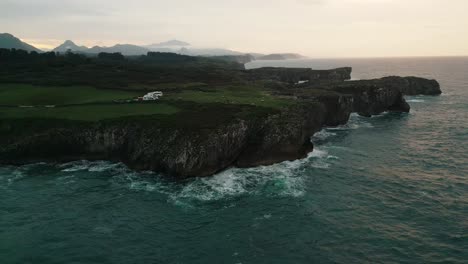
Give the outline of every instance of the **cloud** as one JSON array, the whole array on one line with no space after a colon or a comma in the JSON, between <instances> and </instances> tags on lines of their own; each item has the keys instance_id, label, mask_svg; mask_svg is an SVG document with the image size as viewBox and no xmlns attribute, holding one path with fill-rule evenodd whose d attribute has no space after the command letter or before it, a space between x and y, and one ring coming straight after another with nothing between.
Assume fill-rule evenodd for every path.
<instances>
[{"instance_id":1,"label":"cloud","mask_svg":"<svg viewBox=\"0 0 468 264\"><path fill-rule=\"evenodd\" d=\"M119 42L140 44L156 42L174 38L182 39L197 45L215 47L230 47L247 52L282 52L286 51L304 53L311 56L367 56L420 54L425 47L424 54L468 54L468 18L465 13L468 8L468 0L263 0L50 0L0 0L0 30L49 46L64 39L72 39L81 44L92 45L111 45ZM432 44L421 47L422 42Z\"/></svg>"},{"instance_id":2,"label":"cloud","mask_svg":"<svg viewBox=\"0 0 468 264\"><path fill-rule=\"evenodd\" d=\"M90 1L50 0L35 1L31 0L2 0L0 3L0 20L11 19L26 19L30 20L38 18L48 17L53 18L69 16L73 15L80 16L101 16L108 15L112 9L111 8L105 9L99 8L99 6Z\"/></svg>"}]
</instances>

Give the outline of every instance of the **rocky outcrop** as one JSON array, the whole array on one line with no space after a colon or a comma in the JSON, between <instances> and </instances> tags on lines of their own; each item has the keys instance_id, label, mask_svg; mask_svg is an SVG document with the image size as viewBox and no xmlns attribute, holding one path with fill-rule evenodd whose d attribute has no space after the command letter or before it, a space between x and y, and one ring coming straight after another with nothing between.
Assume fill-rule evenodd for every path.
<instances>
[{"instance_id":1,"label":"rocky outcrop","mask_svg":"<svg viewBox=\"0 0 468 264\"><path fill-rule=\"evenodd\" d=\"M440 95L442 92L439 83L435 80L428 79L416 77L405 77L391 76L389 77L385 77L379 80L383 85L392 87L396 87L401 90L404 95Z\"/></svg>"},{"instance_id":2,"label":"rocky outcrop","mask_svg":"<svg viewBox=\"0 0 468 264\"><path fill-rule=\"evenodd\" d=\"M350 94L353 98L353 106L352 111L364 116L372 116L387 111L406 112L410 112L410 107L403 97L403 94L399 88L395 87L362 82L350 82L342 86L334 87L334 91L338 91L344 94Z\"/></svg>"}]
</instances>

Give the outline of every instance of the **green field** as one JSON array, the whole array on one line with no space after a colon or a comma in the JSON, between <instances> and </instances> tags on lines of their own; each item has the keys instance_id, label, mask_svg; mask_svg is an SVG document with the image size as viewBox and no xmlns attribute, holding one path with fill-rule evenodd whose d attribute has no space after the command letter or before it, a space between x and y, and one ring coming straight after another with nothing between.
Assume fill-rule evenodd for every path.
<instances>
[{"instance_id":1,"label":"green field","mask_svg":"<svg viewBox=\"0 0 468 264\"><path fill-rule=\"evenodd\" d=\"M0 118L45 118L94 121L132 116L165 115L171 115L183 111L198 111L199 107L211 105L224 105L234 107L244 105L276 109L290 105L292 101L272 96L257 86L238 85L213 87L203 86L195 88L166 92L163 98L156 102L136 103L114 103L113 100L126 100L142 95L146 92L140 92L104 89L82 86L59 87L49 86L37 86L18 84L0 84L0 105L15 106L13 107L0 107ZM56 107L44 107L52 105Z\"/></svg>"},{"instance_id":2,"label":"green field","mask_svg":"<svg viewBox=\"0 0 468 264\"><path fill-rule=\"evenodd\" d=\"M271 108L279 108L292 104L291 100L284 99L272 96L265 91L261 90L261 88L253 86L224 86L201 91L202 90L187 90L177 93L168 94L164 98L164 100L175 100L190 101L200 103L212 103L233 104L237 104L259 106Z\"/></svg>"},{"instance_id":3,"label":"green field","mask_svg":"<svg viewBox=\"0 0 468 264\"><path fill-rule=\"evenodd\" d=\"M158 115L169 115L177 113L179 109L173 106L165 104L117 104L113 105L92 105L74 106L51 108L47 108L43 107L39 108L12 108L0 107L0 118L6 119L9 118L45 118L64 119L88 121L96 121L106 119L110 119L131 116Z\"/></svg>"},{"instance_id":4,"label":"green field","mask_svg":"<svg viewBox=\"0 0 468 264\"><path fill-rule=\"evenodd\" d=\"M157 90L168 91L179 89L190 89L200 87L205 87L208 85L207 84L199 82L190 82L188 83L169 83L147 84L143 84L133 83L128 85L127 89L131 90L140 91L153 91Z\"/></svg>"},{"instance_id":5,"label":"green field","mask_svg":"<svg viewBox=\"0 0 468 264\"><path fill-rule=\"evenodd\" d=\"M36 86L21 84L0 84L0 105L53 105L76 104L80 104L100 102L109 102L114 100L131 99L143 94L140 92L133 92L117 90L97 89L92 87L82 86L57 87L55 86Z\"/></svg>"}]
</instances>

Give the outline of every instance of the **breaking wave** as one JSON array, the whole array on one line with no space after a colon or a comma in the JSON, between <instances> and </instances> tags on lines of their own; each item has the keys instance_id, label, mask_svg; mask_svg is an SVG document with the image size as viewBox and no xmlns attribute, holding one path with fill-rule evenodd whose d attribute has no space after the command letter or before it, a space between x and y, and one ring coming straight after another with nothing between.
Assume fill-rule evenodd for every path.
<instances>
[{"instance_id":1,"label":"breaking wave","mask_svg":"<svg viewBox=\"0 0 468 264\"><path fill-rule=\"evenodd\" d=\"M338 134L331 131L329 130L331 129L324 129L314 134L313 138L312 136L312 141L323 141L328 139L332 137L337 135Z\"/></svg>"},{"instance_id":2,"label":"breaking wave","mask_svg":"<svg viewBox=\"0 0 468 264\"><path fill-rule=\"evenodd\" d=\"M314 170L324 170L329 169L333 162L340 158L329 154L326 148L319 145L306 158L292 161L287 161L269 166L263 166L245 169L237 168L228 169L211 177L190 179L182 182L174 182L159 174L151 172L137 172L130 169L122 163L117 163L105 161L88 161L84 160L58 164L35 164L16 167L2 167L0 173L0 183L2 187L7 187L19 180L30 176L28 171L40 171L32 176L41 176L41 170L47 169L47 174L53 177L50 181L58 185L79 185L90 178L108 181L115 188L123 188L137 192L159 193L165 195L170 203L182 205L190 205L197 202L217 201L223 199L228 199L245 195L276 197L302 197L306 191L307 171ZM338 134L326 129L317 133L311 140L325 140L333 137Z\"/></svg>"},{"instance_id":3,"label":"breaking wave","mask_svg":"<svg viewBox=\"0 0 468 264\"><path fill-rule=\"evenodd\" d=\"M363 128L374 128L374 126L370 123L368 118L362 117L355 113L352 113L347 123L343 125L335 127L330 127L325 129L328 131L332 131L349 130L353 130Z\"/></svg>"},{"instance_id":4,"label":"breaking wave","mask_svg":"<svg viewBox=\"0 0 468 264\"><path fill-rule=\"evenodd\" d=\"M15 182L21 179L25 176L24 174L21 170L17 169L12 169L8 167L2 167L4 168L0 168L0 188L6 188Z\"/></svg>"},{"instance_id":5,"label":"breaking wave","mask_svg":"<svg viewBox=\"0 0 468 264\"><path fill-rule=\"evenodd\" d=\"M83 160L79 161L75 161L59 165L58 167L61 168L63 172L74 172L81 171L98 172L102 172L111 169L115 168L120 167L124 164L120 163L114 163L106 161L92 161Z\"/></svg>"},{"instance_id":6,"label":"breaking wave","mask_svg":"<svg viewBox=\"0 0 468 264\"><path fill-rule=\"evenodd\" d=\"M426 101L422 99L407 99L409 100L405 100L409 103L421 103Z\"/></svg>"},{"instance_id":7,"label":"breaking wave","mask_svg":"<svg viewBox=\"0 0 468 264\"><path fill-rule=\"evenodd\" d=\"M189 182L179 191L170 195L170 199L179 203L184 203L192 201L209 201L230 198L245 195L263 195L275 197L300 197L304 195L306 191L305 187L307 178L306 169L314 168L317 169L328 169L331 165L326 161L338 158L329 154L326 150L316 149L304 159L284 162L269 166L262 166L248 169L232 168L211 177L194 179Z\"/></svg>"}]
</instances>

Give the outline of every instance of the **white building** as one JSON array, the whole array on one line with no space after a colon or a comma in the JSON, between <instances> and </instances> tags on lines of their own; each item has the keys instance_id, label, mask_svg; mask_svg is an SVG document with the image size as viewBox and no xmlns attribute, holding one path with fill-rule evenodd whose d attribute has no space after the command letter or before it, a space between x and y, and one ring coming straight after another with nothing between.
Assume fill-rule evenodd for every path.
<instances>
[{"instance_id":1,"label":"white building","mask_svg":"<svg viewBox=\"0 0 468 264\"><path fill-rule=\"evenodd\" d=\"M146 101L158 100L159 98L163 96L163 93L160 91L154 91L156 92L151 92L146 94L146 95L143 96L143 100Z\"/></svg>"}]
</instances>

